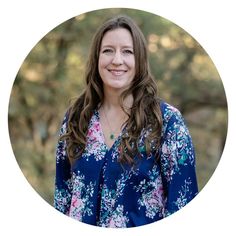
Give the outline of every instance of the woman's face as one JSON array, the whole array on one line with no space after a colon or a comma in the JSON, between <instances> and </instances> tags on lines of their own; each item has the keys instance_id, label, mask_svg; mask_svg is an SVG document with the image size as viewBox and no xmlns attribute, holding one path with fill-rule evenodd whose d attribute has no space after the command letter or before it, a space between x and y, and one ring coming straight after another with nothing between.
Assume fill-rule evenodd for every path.
<instances>
[{"instance_id":1,"label":"woman's face","mask_svg":"<svg viewBox=\"0 0 236 236\"><path fill-rule=\"evenodd\" d=\"M99 73L102 80L104 89L114 90L118 90L122 91L128 87L131 83L135 75L135 60L134 53L133 40L130 32L126 29L122 28L117 29L106 32L102 40L101 45L98 64Z\"/></svg>"}]
</instances>

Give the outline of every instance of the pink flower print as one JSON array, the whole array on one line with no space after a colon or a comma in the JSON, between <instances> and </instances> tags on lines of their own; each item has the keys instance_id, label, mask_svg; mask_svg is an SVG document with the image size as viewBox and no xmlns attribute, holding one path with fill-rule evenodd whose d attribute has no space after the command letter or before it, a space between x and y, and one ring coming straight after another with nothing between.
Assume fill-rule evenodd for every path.
<instances>
[{"instance_id":1,"label":"pink flower print","mask_svg":"<svg viewBox=\"0 0 236 236\"><path fill-rule=\"evenodd\" d=\"M99 147L99 143L97 142L96 141L93 145L93 148L96 149Z\"/></svg>"},{"instance_id":2,"label":"pink flower print","mask_svg":"<svg viewBox=\"0 0 236 236\"><path fill-rule=\"evenodd\" d=\"M84 203L83 203L82 199L75 197L73 197L72 200L71 206L75 208L83 208Z\"/></svg>"},{"instance_id":3,"label":"pink flower print","mask_svg":"<svg viewBox=\"0 0 236 236\"><path fill-rule=\"evenodd\" d=\"M116 227L120 228L125 226L126 225L125 222L125 217L121 215L122 216L118 216L116 219Z\"/></svg>"},{"instance_id":4,"label":"pink flower print","mask_svg":"<svg viewBox=\"0 0 236 236\"><path fill-rule=\"evenodd\" d=\"M83 201L81 200L83 199L79 199L74 197L73 199L72 197L72 201L69 213L69 216L78 220L81 220L82 216L82 212L84 205Z\"/></svg>"},{"instance_id":5,"label":"pink flower print","mask_svg":"<svg viewBox=\"0 0 236 236\"><path fill-rule=\"evenodd\" d=\"M111 218L109 223L109 227L114 228L116 227L115 220L114 222L113 218Z\"/></svg>"},{"instance_id":6,"label":"pink flower print","mask_svg":"<svg viewBox=\"0 0 236 236\"><path fill-rule=\"evenodd\" d=\"M153 190L153 194L155 197L159 197L163 195L163 186L159 185L161 186L156 186L156 188L154 192Z\"/></svg>"},{"instance_id":7,"label":"pink flower print","mask_svg":"<svg viewBox=\"0 0 236 236\"><path fill-rule=\"evenodd\" d=\"M117 149L119 154L120 152L121 154L122 149L120 145Z\"/></svg>"},{"instance_id":8,"label":"pink flower print","mask_svg":"<svg viewBox=\"0 0 236 236\"><path fill-rule=\"evenodd\" d=\"M95 122L93 126L94 129L96 129L94 130L98 132L100 130L99 127L100 129L99 124L98 122Z\"/></svg>"},{"instance_id":9,"label":"pink flower print","mask_svg":"<svg viewBox=\"0 0 236 236\"><path fill-rule=\"evenodd\" d=\"M169 154L170 153L169 150L168 146L164 143L162 147L162 150L163 154Z\"/></svg>"},{"instance_id":10,"label":"pink flower print","mask_svg":"<svg viewBox=\"0 0 236 236\"><path fill-rule=\"evenodd\" d=\"M92 129L88 129L87 137L88 136L89 138L92 134Z\"/></svg>"},{"instance_id":11,"label":"pink flower print","mask_svg":"<svg viewBox=\"0 0 236 236\"><path fill-rule=\"evenodd\" d=\"M89 138L91 142L94 142L96 140L96 136L92 133L90 137Z\"/></svg>"},{"instance_id":12,"label":"pink flower print","mask_svg":"<svg viewBox=\"0 0 236 236\"><path fill-rule=\"evenodd\" d=\"M70 204L74 207L77 207L78 205L78 200L75 198L72 199L72 204Z\"/></svg>"},{"instance_id":13,"label":"pink flower print","mask_svg":"<svg viewBox=\"0 0 236 236\"><path fill-rule=\"evenodd\" d=\"M151 198L147 200L148 204L149 205L150 205L154 206L158 204L158 200L154 198Z\"/></svg>"},{"instance_id":14,"label":"pink flower print","mask_svg":"<svg viewBox=\"0 0 236 236\"><path fill-rule=\"evenodd\" d=\"M77 207L82 208L83 208L84 204L82 200L83 199L78 199L77 202Z\"/></svg>"}]
</instances>

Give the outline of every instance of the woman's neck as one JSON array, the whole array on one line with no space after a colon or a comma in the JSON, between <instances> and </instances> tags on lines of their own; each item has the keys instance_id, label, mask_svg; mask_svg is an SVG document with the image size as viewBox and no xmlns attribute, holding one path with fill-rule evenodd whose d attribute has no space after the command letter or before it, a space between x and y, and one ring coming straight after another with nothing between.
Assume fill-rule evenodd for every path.
<instances>
[{"instance_id":1,"label":"woman's neck","mask_svg":"<svg viewBox=\"0 0 236 236\"><path fill-rule=\"evenodd\" d=\"M122 110L122 108L120 102L120 97L121 93L120 92L112 91L104 91L104 101L102 105L102 106L106 108L106 110ZM123 107L128 110L132 107L133 102L133 98L132 95L129 95L124 101Z\"/></svg>"}]
</instances>

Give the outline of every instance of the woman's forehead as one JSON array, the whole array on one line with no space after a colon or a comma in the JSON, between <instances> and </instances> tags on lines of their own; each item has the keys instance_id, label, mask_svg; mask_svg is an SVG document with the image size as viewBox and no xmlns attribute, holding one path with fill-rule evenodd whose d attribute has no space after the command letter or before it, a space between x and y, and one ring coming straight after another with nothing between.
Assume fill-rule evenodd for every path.
<instances>
[{"instance_id":1,"label":"woman's forehead","mask_svg":"<svg viewBox=\"0 0 236 236\"><path fill-rule=\"evenodd\" d=\"M111 46L114 44L122 44L123 46L132 47L133 47L133 39L131 34L128 29L122 28L118 28L116 29L110 30L105 33L102 39L101 45L102 47L107 46Z\"/></svg>"}]
</instances>

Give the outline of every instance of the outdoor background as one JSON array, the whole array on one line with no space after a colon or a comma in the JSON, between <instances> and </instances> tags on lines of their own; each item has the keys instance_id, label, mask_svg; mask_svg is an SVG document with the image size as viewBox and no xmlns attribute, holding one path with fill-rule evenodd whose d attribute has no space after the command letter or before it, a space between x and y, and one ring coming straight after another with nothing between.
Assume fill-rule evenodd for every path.
<instances>
[{"instance_id":1,"label":"outdoor background","mask_svg":"<svg viewBox=\"0 0 236 236\"><path fill-rule=\"evenodd\" d=\"M150 59L151 70L157 81L160 96L169 103L177 107L182 113L192 136L196 152L197 172L198 181L200 190L204 187L212 175L218 164L224 147L227 131L227 103L222 82L212 61L202 47L185 31L166 19L146 12L130 9L105 9L83 14L68 20L51 31L35 45L24 61L16 77L12 90L9 106L9 129L12 146L17 161L24 175L33 187L49 204L53 204L55 165L55 149L58 137L58 132L62 119L71 99L79 94L84 85L83 79L84 69L92 37L96 29L108 18L117 14L127 14L135 20L143 32L147 40Z\"/></svg>"}]
</instances>

